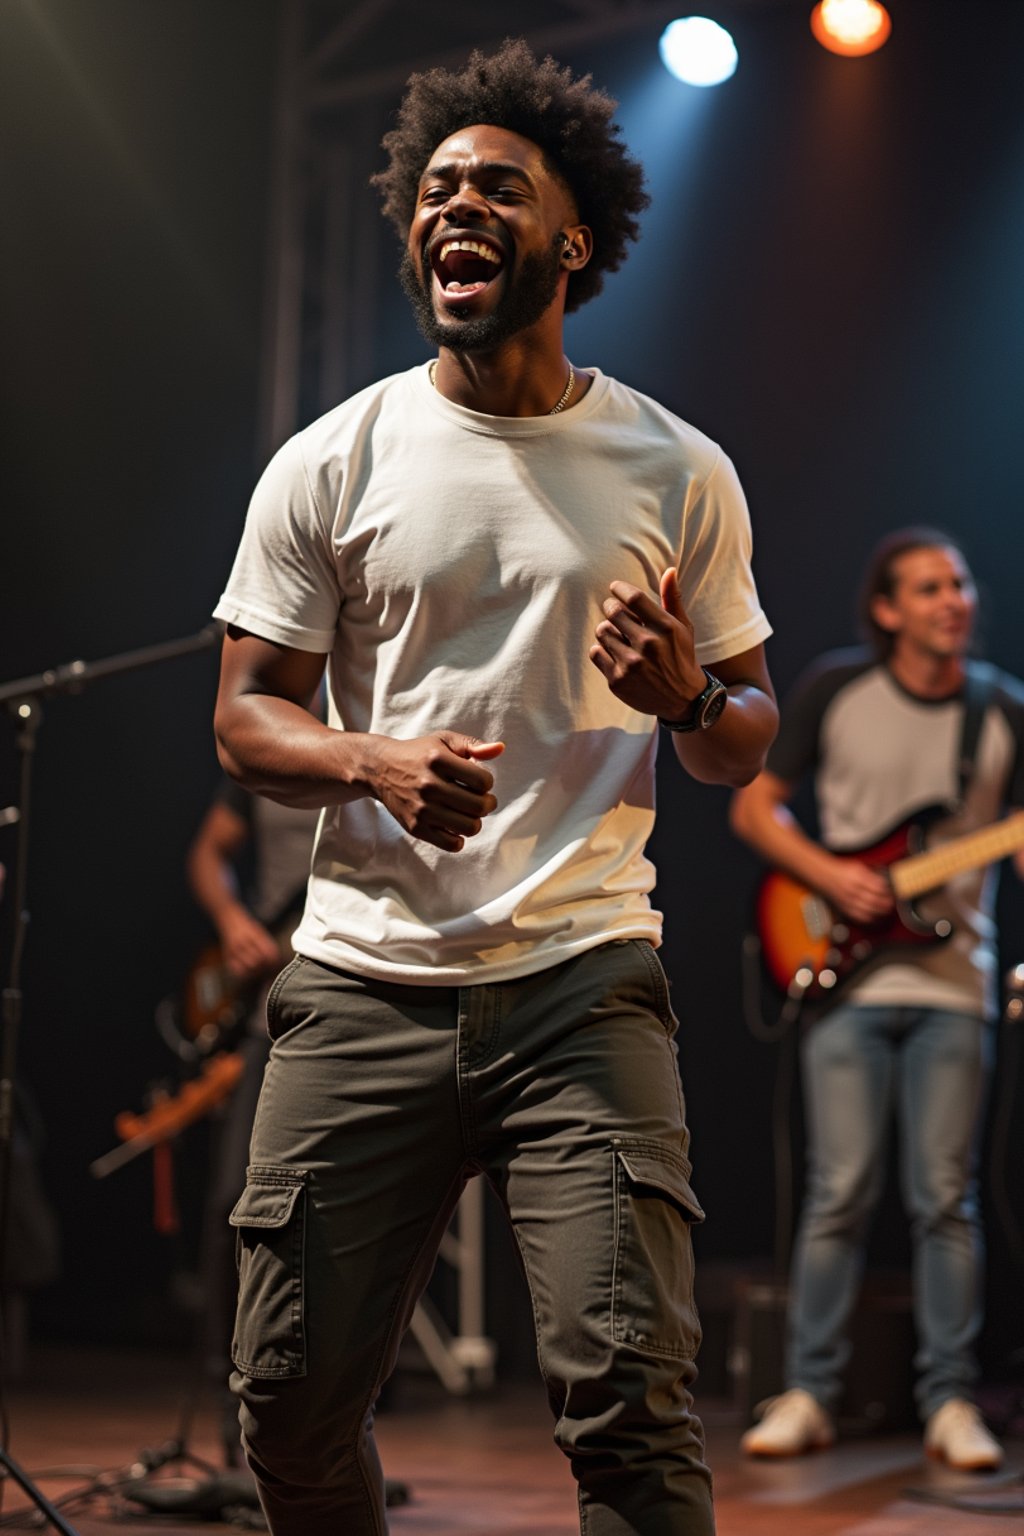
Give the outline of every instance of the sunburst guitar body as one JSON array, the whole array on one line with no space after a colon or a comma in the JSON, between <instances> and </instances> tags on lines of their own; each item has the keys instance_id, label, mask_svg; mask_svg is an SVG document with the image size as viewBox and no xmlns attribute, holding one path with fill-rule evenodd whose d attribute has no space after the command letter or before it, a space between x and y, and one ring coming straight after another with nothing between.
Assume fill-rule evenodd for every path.
<instances>
[{"instance_id":1,"label":"sunburst guitar body","mask_svg":"<svg viewBox=\"0 0 1024 1536\"><path fill-rule=\"evenodd\" d=\"M934 822L949 814L945 807L931 806L915 814L869 847L841 855L874 867L888 879L894 898L894 908L875 924L858 924L833 907L823 895L782 870L769 871L757 891L755 913L767 973L780 989L819 999L833 993L872 960L888 950L912 950L944 943L952 936L953 924L947 917L924 917L916 904L919 897L938 890L953 876L994 862L1024 847L1024 812L1018 812L990 826L928 847L928 831Z\"/></svg>"}]
</instances>

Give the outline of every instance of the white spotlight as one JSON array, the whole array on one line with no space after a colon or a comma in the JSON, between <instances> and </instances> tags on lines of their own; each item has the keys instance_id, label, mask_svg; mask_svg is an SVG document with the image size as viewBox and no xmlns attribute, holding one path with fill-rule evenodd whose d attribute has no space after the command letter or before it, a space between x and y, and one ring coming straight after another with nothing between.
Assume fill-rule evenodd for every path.
<instances>
[{"instance_id":1,"label":"white spotlight","mask_svg":"<svg viewBox=\"0 0 1024 1536\"><path fill-rule=\"evenodd\" d=\"M661 36L659 48L662 61L670 73L682 82L701 87L712 86L723 82L734 74L738 61L738 53L732 37L724 28L708 18L694 16L670 22Z\"/></svg>"}]
</instances>

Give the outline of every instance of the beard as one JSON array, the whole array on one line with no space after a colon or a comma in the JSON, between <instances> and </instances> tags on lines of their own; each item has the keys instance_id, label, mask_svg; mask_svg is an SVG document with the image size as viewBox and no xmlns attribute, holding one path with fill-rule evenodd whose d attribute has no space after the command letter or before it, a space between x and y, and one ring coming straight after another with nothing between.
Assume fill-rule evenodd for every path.
<instances>
[{"instance_id":1,"label":"beard","mask_svg":"<svg viewBox=\"0 0 1024 1536\"><path fill-rule=\"evenodd\" d=\"M430 345L457 352L490 351L536 323L556 298L561 267L561 245L557 235L546 255L529 255L523 258L497 307L489 315L441 320L435 314L432 299L433 272L428 262L424 264L424 275L420 274L408 253L404 253L399 270L401 285L410 302L417 327Z\"/></svg>"}]
</instances>

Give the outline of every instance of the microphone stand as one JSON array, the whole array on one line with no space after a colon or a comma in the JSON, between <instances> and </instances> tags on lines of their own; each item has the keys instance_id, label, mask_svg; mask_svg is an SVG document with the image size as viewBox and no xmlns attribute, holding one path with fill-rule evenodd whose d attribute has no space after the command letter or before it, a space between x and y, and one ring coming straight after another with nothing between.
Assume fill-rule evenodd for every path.
<instances>
[{"instance_id":1,"label":"microphone stand","mask_svg":"<svg viewBox=\"0 0 1024 1536\"><path fill-rule=\"evenodd\" d=\"M15 857L14 896L14 932L7 985L3 989L0 1010L0 1299L6 1293L16 1058L23 1011L21 968L30 917L26 904L31 800L31 773L42 716L40 698L54 693L79 691L97 679L138 669L213 646L219 637L219 627L213 624L188 637L123 653L93 663L78 660L0 686L0 705L4 705L15 722L15 745L20 757L20 798L15 815L5 814L5 820L15 820L18 828ZM49 1524L65 1536L78 1536L72 1527L7 1453L7 1416L2 1410L2 1378L0 1374L0 1478L9 1474L30 1498ZM0 1308L0 1361L2 1357L4 1319Z\"/></svg>"}]
</instances>

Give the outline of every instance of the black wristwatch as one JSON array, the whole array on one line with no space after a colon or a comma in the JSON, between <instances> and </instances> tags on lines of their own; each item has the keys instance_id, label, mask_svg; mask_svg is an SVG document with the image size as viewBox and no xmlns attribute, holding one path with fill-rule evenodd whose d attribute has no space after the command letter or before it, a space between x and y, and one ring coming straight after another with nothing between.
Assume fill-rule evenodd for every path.
<instances>
[{"instance_id":1,"label":"black wristwatch","mask_svg":"<svg viewBox=\"0 0 1024 1536\"><path fill-rule=\"evenodd\" d=\"M707 669L703 668L706 681L706 686L693 702L689 716L682 720L669 720L659 717L659 724L671 732L685 733L708 729L719 719L725 707L728 698L727 687Z\"/></svg>"}]
</instances>

